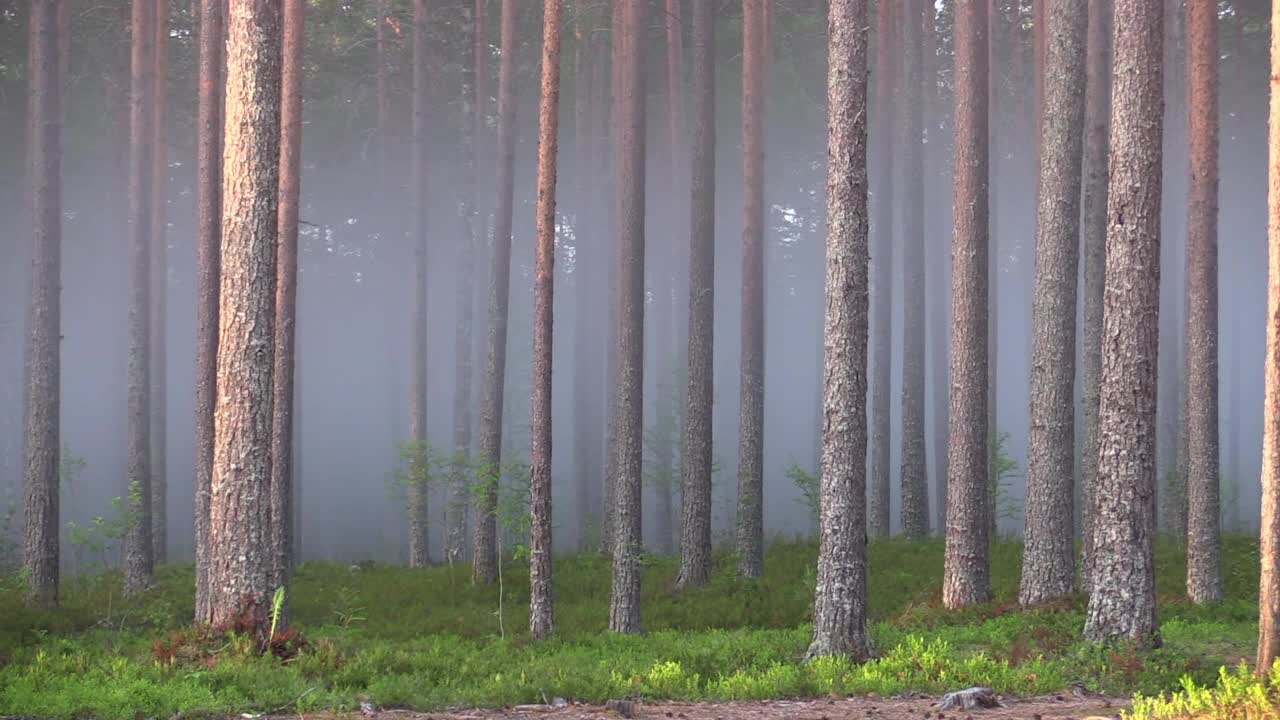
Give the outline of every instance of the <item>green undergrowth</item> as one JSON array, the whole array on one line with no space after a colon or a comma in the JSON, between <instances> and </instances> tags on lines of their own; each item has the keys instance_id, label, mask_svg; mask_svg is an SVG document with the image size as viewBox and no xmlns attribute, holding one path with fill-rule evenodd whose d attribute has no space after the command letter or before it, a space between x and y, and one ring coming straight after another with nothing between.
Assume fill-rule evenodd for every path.
<instances>
[{"instance_id":1,"label":"green undergrowth","mask_svg":"<svg viewBox=\"0 0 1280 720\"><path fill-rule=\"evenodd\" d=\"M1182 597L1184 558L1177 549L1161 546L1157 565L1164 647L1154 651L1089 646L1079 641L1085 611L1081 598L1054 608L1020 612L1016 600L1021 547L1004 541L993 546L994 602L955 613L941 608L942 541L872 543L870 550L869 613L877 659L859 666L836 658L801 664L810 635L816 548L809 542L773 542L767 552L764 578L749 582L734 577L734 557L720 555L712 582L701 590L674 592L675 560L664 556L646 559L643 606L645 635L627 638L606 633L610 573L607 559L586 554L556 560L557 632L552 642L532 643L527 634L528 575L519 562L505 566L501 616L497 587L472 587L467 565L416 570L372 564L305 563L288 593L301 650L282 659L234 638L198 660L170 650L174 638L190 633L192 567L167 565L158 572L156 587L135 601L123 602L118 574L71 578L63 589L63 606L54 612L27 609L15 584L0 587L0 716L128 718L354 709L364 700L386 707L495 706L539 702L555 697L600 702L611 698L740 699L917 691L934 693L978 683L1015 696L1056 692L1079 680L1094 690L1116 694L1175 692L1187 681L1217 687L1220 667L1251 657L1256 636L1257 547L1250 539L1228 537L1224 549L1227 601L1211 607L1192 607Z\"/></svg>"}]
</instances>

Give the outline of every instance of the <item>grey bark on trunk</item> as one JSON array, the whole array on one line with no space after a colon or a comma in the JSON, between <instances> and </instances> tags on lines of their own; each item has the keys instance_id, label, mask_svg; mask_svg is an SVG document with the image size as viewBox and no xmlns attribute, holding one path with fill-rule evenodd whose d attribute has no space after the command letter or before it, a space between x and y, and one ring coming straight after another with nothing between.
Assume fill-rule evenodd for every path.
<instances>
[{"instance_id":1,"label":"grey bark on trunk","mask_svg":"<svg viewBox=\"0 0 1280 720\"><path fill-rule=\"evenodd\" d=\"M897 54L894 35L895 3L882 2L877 4L874 126L877 135L883 139L873 156L874 166L871 170L871 182L875 183L873 213L875 238L871 258L873 276L871 282L873 320L871 394L871 477L867 520L869 538L887 537L890 530L890 395L891 372L893 249L893 159L895 61Z\"/></svg>"},{"instance_id":2,"label":"grey bark on trunk","mask_svg":"<svg viewBox=\"0 0 1280 720\"><path fill-rule=\"evenodd\" d=\"M151 327L151 450L152 492L151 497L153 564L166 562L167 552L167 282L168 272L165 205L168 165L166 140L169 20L169 0L157 0L155 4L154 38L153 142L153 166L150 205L152 215L151 294L150 321Z\"/></svg>"},{"instance_id":3,"label":"grey bark on trunk","mask_svg":"<svg viewBox=\"0 0 1280 720\"><path fill-rule=\"evenodd\" d=\"M429 454L427 424L428 420L427 401L428 288L427 255L428 214L428 146L427 134L429 85L428 70L428 34L429 12L427 0L413 0L412 66L412 121L410 159L410 182L413 212L412 230L413 264L412 295L410 318L411 326L409 431L411 444L407 498L409 521L409 567L423 567L429 564L429 489L427 485Z\"/></svg>"},{"instance_id":4,"label":"grey bark on trunk","mask_svg":"<svg viewBox=\"0 0 1280 720\"><path fill-rule=\"evenodd\" d=\"M1155 458L1156 369L1158 334L1161 177L1163 0L1116 0L1113 39L1115 49L1106 268L1104 290L1102 366L1099 423L1098 497L1103 499L1094 526L1095 565L1084 635L1091 642L1125 639L1148 645L1158 643L1153 563Z\"/></svg>"}]
</instances>

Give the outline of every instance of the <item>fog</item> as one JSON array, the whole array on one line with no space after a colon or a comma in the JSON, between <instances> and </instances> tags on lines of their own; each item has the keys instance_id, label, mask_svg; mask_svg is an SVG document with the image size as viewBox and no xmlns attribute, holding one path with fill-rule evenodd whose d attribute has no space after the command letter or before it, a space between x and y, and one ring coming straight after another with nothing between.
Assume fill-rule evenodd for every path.
<instances>
[{"instance_id":1,"label":"fog","mask_svg":"<svg viewBox=\"0 0 1280 720\"><path fill-rule=\"evenodd\" d=\"M405 502L393 483L408 428L412 204L429 204L428 433L432 447L453 453L457 252L468 234L459 210L463 172L459 122L470 0L433 2L430 173L426 197L411 197L408 189L409 78L408 3L392 2L389 66L391 126L385 129L390 162L379 164L372 2L309 3L303 142L298 345L300 494L304 559L407 561ZM111 499L125 493L129 265L127 215L128 2L75 5L63 142L62 440L64 449L62 524L112 514ZM825 234L825 18L820 2L776 2L766 124L765 534L788 537L813 533L811 514L787 468L816 471ZM1221 434L1224 515L1231 529L1254 531L1258 523L1266 273L1267 3L1222 1L1219 229ZM998 76L993 234L999 270L992 302L997 321L997 425L1019 470L1008 481L1008 506L1020 508L1026 452L1036 170L1032 125L1030 32L1019 26ZM172 5L166 187L167 309L166 446L170 559L192 557L195 305L195 79L190 4ZM610 181L582 166L573 110L579 87L567 39L562 113L553 377L555 546L566 553L581 544L574 514L599 512L574 489L579 444L604 442L603 426L583 437L575 426L575 388L590 366L578 351L578 314L589 313L589 348L606 353L607 297L581 302L576 288L590 272L604 273L611 232L584 219L592 189ZM22 365L31 231L25 198L26 2L0 2L0 346L0 531L12 536L20 527L22 468ZM717 539L731 534L736 510L742 226L741 10L728 3L718 24L717 77L714 477L713 522ZM674 170L667 129L664 39L655 24L648 45L646 441L651 447L659 382L681 386L688 317L688 154ZM503 459L528 458L539 14L535 3L521 3L513 248ZM933 362L950 320L934 316L933 292L950 293L942 269L951 235L950 3L939 2L935 100L926 107L926 197L894 199L896 218L872 217L872 236L895 229L907 211L925 213L928 308L927 408L929 499L936 481ZM1161 483L1174 463L1185 279L1186 112L1176 44L1169 62L1165 157L1159 400ZM892 528L900 529L899 448L903 318L900 244L895 240L891 399ZM488 262L480 247L475 282L471 403L481 397ZM493 135L480 140L481 214L493 213L496 163ZM431 554L443 557L444 482L431 492ZM660 548L653 483L645 483L645 544ZM898 131L871 126L870 153L896 152ZM490 12L490 87L497 89L497 6ZM1001 518L1003 533L1021 533L1021 513ZM490 129L496 128L496 106L485 107ZM83 551L63 552L73 569Z\"/></svg>"}]
</instances>

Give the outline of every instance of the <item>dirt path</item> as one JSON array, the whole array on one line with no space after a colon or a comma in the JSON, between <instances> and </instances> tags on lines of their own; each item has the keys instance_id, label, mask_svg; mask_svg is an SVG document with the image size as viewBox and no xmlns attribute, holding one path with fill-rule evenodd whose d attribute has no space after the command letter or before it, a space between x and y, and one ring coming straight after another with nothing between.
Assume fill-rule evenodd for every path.
<instances>
[{"instance_id":1,"label":"dirt path","mask_svg":"<svg viewBox=\"0 0 1280 720\"><path fill-rule=\"evenodd\" d=\"M624 709L634 718L685 720L1038 720L1114 720L1129 703L1126 699L1097 696L1079 697L1069 694L1039 698L1005 699L1005 708L939 712L933 705L938 699L922 696L889 699L861 697L837 700L786 700L720 703L684 703L674 702L636 703ZM564 707L526 706L495 710L456 711L440 713L417 713L409 711L378 711L362 715L369 720L612 720L625 717L619 710L597 706L569 705Z\"/></svg>"}]
</instances>

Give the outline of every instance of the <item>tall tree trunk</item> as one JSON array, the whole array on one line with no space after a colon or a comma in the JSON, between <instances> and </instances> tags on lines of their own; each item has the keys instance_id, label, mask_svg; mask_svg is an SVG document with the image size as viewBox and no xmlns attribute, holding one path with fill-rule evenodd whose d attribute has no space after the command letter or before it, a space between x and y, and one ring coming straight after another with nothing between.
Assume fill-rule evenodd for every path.
<instances>
[{"instance_id":1,"label":"tall tree trunk","mask_svg":"<svg viewBox=\"0 0 1280 720\"><path fill-rule=\"evenodd\" d=\"M231 0L227 46L220 309L214 456L210 513L210 587L213 624L218 625L249 618L255 636L263 639L268 630L273 559L269 544L270 514L267 502L271 470L272 370L275 315L276 247L278 220L281 64L282 58L280 5L272 0Z\"/></svg>"},{"instance_id":2,"label":"tall tree trunk","mask_svg":"<svg viewBox=\"0 0 1280 720\"><path fill-rule=\"evenodd\" d=\"M151 451L152 493L151 498L153 563L165 563L167 556L167 279L168 273L165 205L168 168L166 138L169 14L169 0L156 0L154 25L155 35L154 45L153 163L151 206L152 217L151 298L150 316L151 330Z\"/></svg>"},{"instance_id":3,"label":"tall tree trunk","mask_svg":"<svg viewBox=\"0 0 1280 720\"><path fill-rule=\"evenodd\" d=\"M714 204L715 188L715 17L712 0L692 0L692 111L694 122L689 146L691 154L688 371L683 455L681 560L677 587L703 586L709 578L711 559L711 501L713 393L715 224Z\"/></svg>"},{"instance_id":4,"label":"tall tree trunk","mask_svg":"<svg viewBox=\"0 0 1280 720\"><path fill-rule=\"evenodd\" d=\"M926 263L935 277L928 285L927 293L929 304L927 322L930 358L929 377L933 406L932 427L933 443L930 453L934 482L934 526L938 535L945 535L946 511L948 371L948 304L950 297L949 273L950 263L950 238L939 226L939 206L945 206L946 200L943 195L947 191L941 179L941 166L946 149L938 124L940 111L937 88L941 67L938 58L939 37L936 7L926 2L924 24L924 64L925 82L924 117L928 123L925 168L927 193Z\"/></svg>"},{"instance_id":5,"label":"tall tree trunk","mask_svg":"<svg viewBox=\"0 0 1280 720\"><path fill-rule=\"evenodd\" d=\"M132 595L149 587L153 576L151 490L151 356L151 276L152 216L151 212L154 136L154 46L155 0L133 0L132 18L130 179L131 283L129 318L127 500L131 518L125 539L125 590Z\"/></svg>"},{"instance_id":6,"label":"tall tree trunk","mask_svg":"<svg viewBox=\"0 0 1280 720\"><path fill-rule=\"evenodd\" d=\"M212 468L214 452L214 423L219 315L222 155L222 114L223 0L200 0L199 59L199 87L197 129L197 179L196 183L197 225L195 420L195 532L196 622L209 622L211 617L209 573L211 556L209 518Z\"/></svg>"},{"instance_id":7,"label":"tall tree trunk","mask_svg":"<svg viewBox=\"0 0 1280 720\"><path fill-rule=\"evenodd\" d=\"M814 638L808 650L809 657L838 654L862 661L870 655L870 640L866 629L867 579L865 500L867 435L868 248L867 169L867 0L832 0L829 11L828 42L827 241L824 340L824 408L819 557L814 616Z\"/></svg>"},{"instance_id":8,"label":"tall tree trunk","mask_svg":"<svg viewBox=\"0 0 1280 720\"><path fill-rule=\"evenodd\" d=\"M1111 38L1112 3L1108 0L1090 0L1088 11L1086 82L1085 139L1083 161L1082 225L1084 265L1082 401L1084 413L1081 481L1082 545L1082 588L1087 593L1091 592L1094 549L1094 525L1099 499L1097 494L1102 326L1106 245L1110 108Z\"/></svg>"},{"instance_id":9,"label":"tall tree trunk","mask_svg":"<svg viewBox=\"0 0 1280 720\"><path fill-rule=\"evenodd\" d=\"M1047 59L1041 120L1035 258L1036 272L1032 324L1033 338L1024 551L1019 600L1025 607L1071 595L1075 584L1073 501L1075 430L1074 406L1079 228L1084 110L1087 0L1055 0L1047 18Z\"/></svg>"},{"instance_id":10,"label":"tall tree trunk","mask_svg":"<svg viewBox=\"0 0 1280 720\"><path fill-rule=\"evenodd\" d=\"M411 204L413 208L413 295L411 315L410 421L411 463L408 489L409 533L409 567L423 567L429 564L429 489L426 484L428 456L427 413L427 229L428 222L427 113L429 89L428 66L428 32L429 12L427 0L414 0L412 60L412 75Z\"/></svg>"},{"instance_id":11,"label":"tall tree trunk","mask_svg":"<svg viewBox=\"0 0 1280 720\"><path fill-rule=\"evenodd\" d=\"M989 118L995 118L988 125L989 160L988 206L988 279L987 362L986 409L988 426L986 444L988 456L986 487L987 499L986 507L989 541L998 537L999 493L999 478L995 477L997 441L1000 433L997 410L998 406L999 310L1001 215L999 211L1002 192L1001 169L1005 156L1001 139L1006 136L1006 105L1001 77L1003 73L1004 61L1001 55L1003 46L1013 44L1013 39L1002 13L1007 0L991 0L988 9L988 74L987 81ZM1022 55L1015 48L1014 55Z\"/></svg>"},{"instance_id":12,"label":"tall tree trunk","mask_svg":"<svg viewBox=\"0 0 1280 720\"><path fill-rule=\"evenodd\" d=\"M988 270L988 101L987 3L979 2L956 5L955 118L955 174L952 326L948 466L948 506L943 594L944 605L952 609L987 601L990 597L988 482L987 348Z\"/></svg>"},{"instance_id":13,"label":"tall tree trunk","mask_svg":"<svg viewBox=\"0 0 1280 720\"><path fill-rule=\"evenodd\" d=\"M497 529L496 517L497 485L500 478L504 379L505 375L512 224L515 129L514 85L516 44L516 9L514 0L501 0L501 59L499 71L498 108L499 153L497 173L497 200L494 216L490 274L487 358L482 399L479 444L480 481L486 485L477 502L473 543L474 580L479 583L489 583L496 579L498 558L496 549Z\"/></svg>"},{"instance_id":14,"label":"tall tree trunk","mask_svg":"<svg viewBox=\"0 0 1280 720\"><path fill-rule=\"evenodd\" d=\"M1217 94L1218 36L1217 4L1213 0L1190 0L1188 7L1188 40L1190 164L1188 218L1188 371L1186 389L1189 416L1188 519L1188 549L1187 594L1193 603L1214 602L1222 598L1221 542L1219 482L1218 311L1217 204L1218 182L1218 105Z\"/></svg>"},{"instance_id":15,"label":"tall tree trunk","mask_svg":"<svg viewBox=\"0 0 1280 720\"><path fill-rule=\"evenodd\" d=\"M619 393L615 390L609 393L606 403L606 468L604 482L604 532L602 536L602 549L605 554L613 554L614 535L618 524L616 513L617 505L616 494L619 438L617 426ZM611 247L607 270L608 304L608 318L606 322L606 388L618 388L620 369L620 294L621 249L615 242ZM620 53L625 52L627 2L623 2L614 2L611 23L612 54L610 94L615 101L622 89ZM612 103L609 115L609 140L610 168L605 172L613 175L610 188L615 195L607 224L615 235L620 235L617 195L620 139L619 120L619 104Z\"/></svg>"},{"instance_id":16,"label":"tall tree trunk","mask_svg":"<svg viewBox=\"0 0 1280 720\"><path fill-rule=\"evenodd\" d=\"M872 305L874 336L872 340L871 483L867 516L868 536L872 538L887 537L890 529L890 397L891 373L893 249L893 162L895 59L897 55L894 34L894 2L879 2L877 6L876 44L875 133L880 139L874 156L875 166L871 172L871 182L876 184L872 216L875 224L875 244L872 253Z\"/></svg>"},{"instance_id":17,"label":"tall tree trunk","mask_svg":"<svg viewBox=\"0 0 1280 720\"><path fill-rule=\"evenodd\" d=\"M552 545L552 376L554 271L556 229L556 196L561 38L560 30L561 0L544 0L542 74L539 118L532 374L530 515L530 633L536 639L546 639L554 629L554 607Z\"/></svg>"},{"instance_id":18,"label":"tall tree trunk","mask_svg":"<svg viewBox=\"0 0 1280 720\"><path fill-rule=\"evenodd\" d=\"M30 4L28 109L30 198L32 217L32 257L27 329L25 421L25 501L24 568L27 574L27 597L32 604L50 606L58 603L60 562L59 529L60 408L61 141L62 90L58 13L67 0L38 0Z\"/></svg>"},{"instance_id":19,"label":"tall tree trunk","mask_svg":"<svg viewBox=\"0 0 1280 720\"><path fill-rule=\"evenodd\" d=\"M576 19L574 51L574 121L576 158L574 193L575 208L573 270L571 275L574 285L574 363L576 380L572 385L574 429L574 491L577 499L573 520L576 532L575 542L579 551L586 552L589 546L589 529L595 508L593 500L598 469L593 463L594 386L591 369L594 365L592 314L589 310L593 302L592 275L596 270L593 264L600 248L598 241L601 236L594 222L595 210L591 201L594 179L594 113L599 100L591 79L594 66L601 60L593 54L596 17L593 13L583 13ZM591 240L597 240L597 246L587 249Z\"/></svg>"},{"instance_id":20,"label":"tall tree trunk","mask_svg":"<svg viewBox=\"0 0 1280 720\"><path fill-rule=\"evenodd\" d=\"M925 208L924 185L923 104L923 21L925 1L909 0L904 6L906 35L906 63L903 88L904 169L903 176L903 199L907 204L903 212L903 283L904 311L902 367L902 434L900 442L901 460L901 513L903 532L908 538L919 538L927 534L929 525L925 432L925 307L926 282L924 259L924 218Z\"/></svg>"},{"instance_id":21,"label":"tall tree trunk","mask_svg":"<svg viewBox=\"0 0 1280 720\"><path fill-rule=\"evenodd\" d=\"M1094 642L1123 638L1146 644L1157 642L1153 549L1154 521L1156 371L1158 327L1162 109L1161 31L1164 11L1162 0L1117 0L1115 5L1113 99L1107 245L1099 433L1098 497L1103 499L1094 526L1095 566L1084 636Z\"/></svg>"},{"instance_id":22,"label":"tall tree trunk","mask_svg":"<svg viewBox=\"0 0 1280 720\"><path fill-rule=\"evenodd\" d=\"M1255 668L1260 675L1269 675L1280 652L1280 2L1272 2L1271 12L1269 134L1268 151L1268 283L1264 372L1264 411L1261 484L1259 614L1258 646Z\"/></svg>"},{"instance_id":23,"label":"tall tree trunk","mask_svg":"<svg viewBox=\"0 0 1280 720\"><path fill-rule=\"evenodd\" d=\"M622 38L615 40L615 69L618 85L613 93L617 151L617 219L619 260L618 291L619 303L617 348L619 363L615 393L617 447L614 453L614 513L613 564L609 627L615 633L638 633L641 629L640 587L642 454L643 365L644 351L645 170L644 57L647 3L640 0L627 0L623 5Z\"/></svg>"},{"instance_id":24,"label":"tall tree trunk","mask_svg":"<svg viewBox=\"0 0 1280 720\"><path fill-rule=\"evenodd\" d=\"M375 74L377 134L375 148L378 165L378 178L380 194L384 196L388 191L387 165L389 160L389 143L390 105L388 58L386 38L386 27L388 23L387 0L375 0L376 26L375 32L376 50L376 67Z\"/></svg>"},{"instance_id":25,"label":"tall tree trunk","mask_svg":"<svg viewBox=\"0 0 1280 720\"><path fill-rule=\"evenodd\" d=\"M273 411L271 425L271 483L270 487L271 545L274 555L273 587L288 585L293 565L294 488L297 478L294 466L295 382L295 331L297 319L298 243L302 112L302 59L304 36L304 0L285 0L282 4L283 44L281 85L279 194L273 373ZM286 610L281 627L287 626L288 614Z\"/></svg>"}]
</instances>

